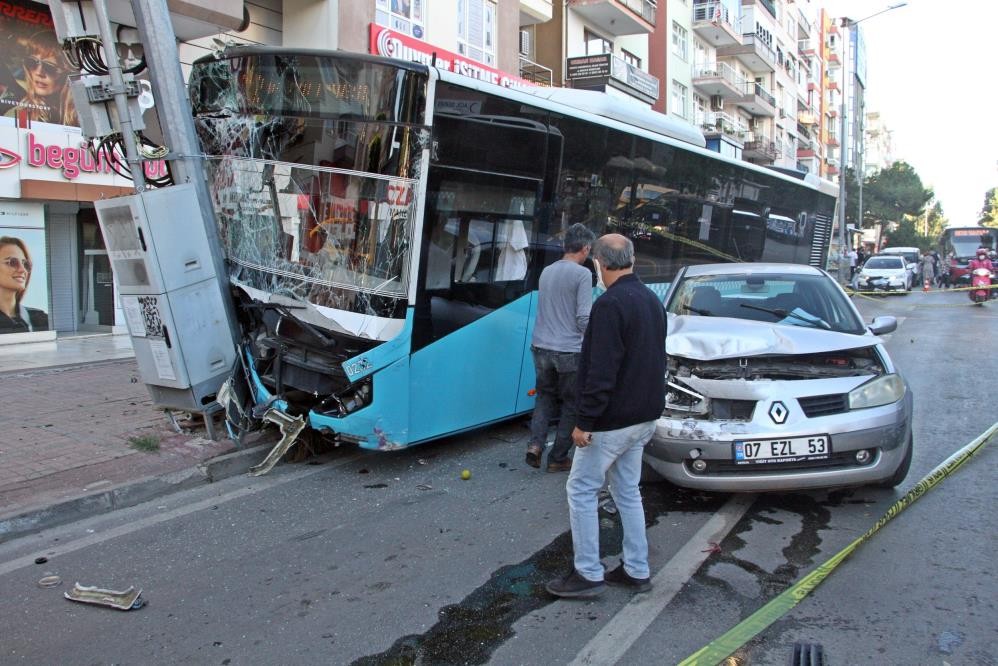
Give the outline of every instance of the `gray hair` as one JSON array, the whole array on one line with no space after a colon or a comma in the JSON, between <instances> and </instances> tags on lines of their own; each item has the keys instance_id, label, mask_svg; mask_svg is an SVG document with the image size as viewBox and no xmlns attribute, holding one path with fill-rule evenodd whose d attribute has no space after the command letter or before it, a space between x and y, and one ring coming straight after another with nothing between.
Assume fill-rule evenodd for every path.
<instances>
[{"instance_id":1,"label":"gray hair","mask_svg":"<svg viewBox=\"0 0 998 666\"><path fill-rule=\"evenodd\" d=\"M594 246L593 251L595 259L599 261L602 267L609 270L620 270L632 267L634 262L634 244L629 238L618 236L611 239L604 237L598 240ZM623 242L619 242L617 238L622 238Z\"/></svg>"},{"instance_id":2,"label":"gray hair","mask_svg":"<svg viewBox=\"0 0 998 666\"><path fill-rule=\"evenodd\" d=\"M580 252L585 248L592 245L596 237L594 233L582 223L574 223L566 231L563 244L565 252L574 254Z\"/></svg>"}]
</instances>

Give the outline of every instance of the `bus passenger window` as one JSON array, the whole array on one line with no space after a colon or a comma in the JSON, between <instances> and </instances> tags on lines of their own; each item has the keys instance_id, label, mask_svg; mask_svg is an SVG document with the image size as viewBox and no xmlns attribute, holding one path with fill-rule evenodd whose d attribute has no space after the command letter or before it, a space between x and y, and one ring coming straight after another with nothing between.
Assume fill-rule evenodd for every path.
<instances>
[{"instance_id":1,"label":"bus passenger window","mask_svg":"<svg viewBox=\"0 0 998 666\"><path fill-rule=\"evenodd\" d=\"M447 289L451 286L453 262L459 221L456 217L449 220L440 216L432 228L427 258L426 289L430 290Z\"/></svg>"},{"instance_id":2,"label":"bus passenger window","mask_svg":"<svg viewBox=\"0 0 998 666\"><path fill-rule=\"evenodd\" d=\"M497 242L500 251L496 271L495 282L523 280L526 275L528 264L527 250L529 246L529 235L523 221L518 219L507 219L502 224L499 230Z\"/></svg>"}]
</instances>

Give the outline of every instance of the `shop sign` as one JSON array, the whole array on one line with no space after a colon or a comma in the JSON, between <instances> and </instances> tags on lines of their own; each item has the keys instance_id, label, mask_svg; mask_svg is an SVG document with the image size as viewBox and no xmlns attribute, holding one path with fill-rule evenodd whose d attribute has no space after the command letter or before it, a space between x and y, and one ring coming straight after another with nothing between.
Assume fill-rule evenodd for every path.
<instances>
[{"instance_id":1,"label":"shop sign","mask_svg":"<svg viewBox=\"0 0 998 666\"><path fill-rule=\"evenodd\" d=\"M39 132L9 127L0 129L0 174L9 168L11 177L16 180L31 179L53 181L63 180L73 182L79 179L85 184L106 185L116 185L119 183L108 180L108 176L127 187L127 180L117 176L110 162L103 153L95 157L78 133ZM167 172L165 160L145 161L143 168L147 178L159 178L165 176ZM125 172L126 168L122 165L117 168Z\"/></svg>"},{"instance_id":2,"label":"shop sign","mask_svg":"<svg viewBox=\"0 0 998 666\"><path fill-rule=\"evenodd\" d=\"M608 53L603 54L570 58L566 60L566 76L568 80L575 81L598 80L603 83L613 80L629 89L657 100L659 92L659 80L655 77L614 55Z\"/></svg>"},{"instance_id":3,"label":"shop sign","mask_svg":"<svg viewBox=\"0 0 998 666\"><path fill-rule=\"evenodd\" d=\"M519 77L506 73L452 52L376 24L370 24L370 52L375 55L416 62L473 78L479 80L509 88L535 88L533 84Z\"/></svg>"}]
</instances>

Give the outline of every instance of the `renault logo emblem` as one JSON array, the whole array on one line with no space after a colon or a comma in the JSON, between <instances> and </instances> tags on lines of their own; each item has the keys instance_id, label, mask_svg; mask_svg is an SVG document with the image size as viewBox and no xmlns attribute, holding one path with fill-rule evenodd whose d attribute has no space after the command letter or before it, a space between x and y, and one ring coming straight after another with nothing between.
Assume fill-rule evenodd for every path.
<instances>
[{"instance_id":1,"label":"renault logo emblem","mask_svg":"<svg viewBox=\"0 0 998 666\"><path fill-rule=\"evenodd\" d=\"M774 401L771 405L768 412L773 422L779 425L785 423L789 413L785 405L780 401Z\"/></svg>"}]
</instances>

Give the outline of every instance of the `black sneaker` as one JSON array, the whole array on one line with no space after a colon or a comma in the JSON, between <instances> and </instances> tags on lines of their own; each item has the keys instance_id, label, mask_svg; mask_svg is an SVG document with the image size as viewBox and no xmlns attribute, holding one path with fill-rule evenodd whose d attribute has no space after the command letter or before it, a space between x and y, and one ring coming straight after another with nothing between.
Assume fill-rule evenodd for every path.
<instances>
[{"instance_id":1,"label":"black sneaker","mask_svg":"<svg viewBox=\"0 0 998 666\"><path fill-rule=\"evenodd\" d=\"M545 587L547 591L554 596L570 598L577 598L596 597L604 591L605 585L603 581L591 581L586 579L573 568L572 572L564 577L548 582Z\"/></svg>"},{"instance_id":2,"label":"black sneaker","mask_svg":"<svg viewBox=\"0 0 998 666\"><path fill-rule=\"evenodd\" d=\"M651 590L652 586L649 578L635 578L630 576L625 570L622 562L618 567L606 573L604 577L605 582L610 584L629 588L636 592L645 592Z\"/></svg>"}]
</instances>

